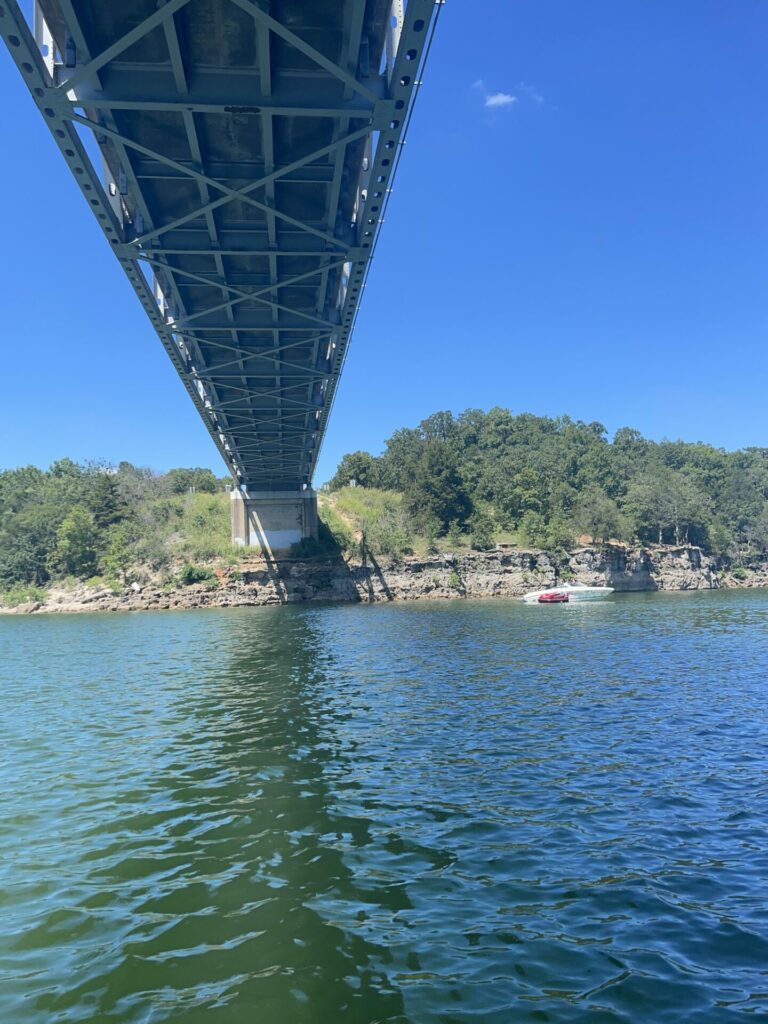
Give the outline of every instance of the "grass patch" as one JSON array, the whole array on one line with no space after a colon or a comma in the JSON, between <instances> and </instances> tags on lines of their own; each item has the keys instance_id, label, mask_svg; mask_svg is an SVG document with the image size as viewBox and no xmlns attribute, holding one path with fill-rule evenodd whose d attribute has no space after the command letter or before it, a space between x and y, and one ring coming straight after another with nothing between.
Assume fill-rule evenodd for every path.
<instances>
[{"instance_id":1,"label":"grass patch","mask_svg":"<svg viewBox=\"0 0 768 1024\"><path fill-rule=\"evenodd\" d=\"M333 505L343 515L358 522L364 519L380 516L390 511L394 508L402 508L403 502L403 496L398 492L374 488L350 487L345 487L333 493Z\"/></svg>"},{"instance_id":2,"label":"grass patch","mask_svg":"<svg viewBox=\"0 0 768 1024\"><path fill-rule=\"evenodd\" d=\"M415 551L416 535L404 508L403 496L397 492L373 488L347 487L334 492L331 502L324 503L323 516L330 512L337 515L346 524L346 530L357 535L356 544L348 548L364 557L370 554L387 556L396 558Z\"/></svg>"},{"instance_id":3,"label":"grass patch","mask_svg":"<svg viewBox=\"0 0 768 1024\"><path fill-rule=\"evenodd\" d=\"M90 577L84 581L86 587L94 589L107 589L116 594L122 590L121 586L113 579L98 575ZM72 589L68 587L67 589Z\"/></svg>"},{"instance_id":4,"label":"grass patch","mask_svg":"<svg viewBox=\"0 0 768 1024\"><path fill-rule=\"evenodd\" d=\"M318 504L318 510L319 524L325 526L332 536L339 551L345 553L352 552L355 541L352 529L348 523L334 506L321 499Z\"/></svg>"},{"instance_id":5,"label":"grass patch","mask_svg":"<svg viewBox=\"0 0 768 1024\"><path fill-rule=\"evenodd\" d=\"M44 591L39 588L22 584L17 584L0 594L0 602L3 606L12 608L28 603L39 602L43 602L46 596Z\"/></svg>"},{"instance_id":6,"label":"grass patch","mask_svg":"<svg viewBox=\"0 0 768 1024\"><path fill-rule=\"evenodd\" d=\"M230 497L225 493L195 493L160 498L148 504L143 510L140 535L135 548L136 560L159 569L182 557L191 562L209 560L220 557L233 557L234 548L231 541L230 514Z\"/></svg>"}]
</instances>

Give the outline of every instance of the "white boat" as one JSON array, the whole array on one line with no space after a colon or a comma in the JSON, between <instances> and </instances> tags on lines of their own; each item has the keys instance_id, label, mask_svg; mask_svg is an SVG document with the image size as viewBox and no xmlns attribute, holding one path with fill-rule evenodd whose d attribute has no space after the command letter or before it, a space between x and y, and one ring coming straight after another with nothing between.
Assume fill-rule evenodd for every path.
<instances>
[{"instance_id":1,"label":"white boat","mask_svg":"<svg viewBox=\"0 0 768 1024\"><path fill-rule=\"evenodd\" d=\"M564 583L546 589L527 593L523 596L523 600L528 603L540 603L539 599L544 595L555 593L568 595L568 603L604 599L614 592L614 588L605 586L589 586L578 583Z\"/></svg>"}]
</instances>

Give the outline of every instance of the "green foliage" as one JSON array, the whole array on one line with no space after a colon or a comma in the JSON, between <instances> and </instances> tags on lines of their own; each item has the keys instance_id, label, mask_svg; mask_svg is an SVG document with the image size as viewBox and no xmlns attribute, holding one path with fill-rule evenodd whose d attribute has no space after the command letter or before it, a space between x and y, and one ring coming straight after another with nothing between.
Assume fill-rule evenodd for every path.
<instances>
[{"instance_id":1,"label":"green foliage","mask_svg":"<svg viewBox=\"0 0 768 1024\"><path fill-rule=\"evenodd\" d=\"M749 573L747 569L743 567L737 567L731 571L732 577L737 580L743 582L749 578Z\"/></svg>"},{"instance_id":2,"label":"green foliage","mask_svg":"<svg viewBox=\"0 0 768 1024\"><path fill-rule=\"evenodd\" d=\"M470 540L471 546L474 550L483 551L490 550L495 546L494 533L494 525L490 516L484 510L476 509L472 515L469 522L470 530Z\"/></svg>"},{"instance_id":3,"label":"green foliage","mask_svg":"<svg viewBox=\"0 0 768 1024\"><path fill-rule=\"evenodd\" d=\"M361 518L360 527L361 533L360 546L363 556L370 554L398 558L413 551L413 539L411 526L401 500L390 494L384 497L380 508L370 511Z\"/></svg>"},{"instance_id":4,"label":"green foliage","mask_svg":"<svg viewBox=\"0 0 768 1024\"><path fill-rule=\"evenodd\" d=\"M450 572L448 579L448 586L453 589L461 589L462 585L461 579L457 571L455 569Z\"/></svg>"},{"instance_id":5,"label":"green foliage","mask_svg":"<svg viewBox=\"0 0 768 1024\"><path fill-rule=\"evenodd\" d=\"M707 527L707 542L705 546L716 556L738 556L738 548L732 531L722 520L715 518Z\"/></svg>"},{"instance_id":6,"label":"green foliage","mask_svg":"<svg viewBox=\"0 0 768 1024\"><path fill-rule=\"evenodd\" d=\"M59 527L56 537L56 545L53 556L56 565L65 573L81 578L85 578L94 574L98 566L99 532L93 514L80 506L75 506L66 516Z\"/></svg>"},{"instance_id":7,"label":"green foliage","mask_svg":"<svg viewBox=\"0 0 768 1024\"><path fill-rule=\"evenodd\" d=\"M357 451L344 456L328 486L331 491L337 491L352 484L365 487L377 487L377 461L369 453L362 451Z\"/></svg>"},{"instance_id":8,"label":"green foliage","mask_svg":"<svg viewBox=\"0 0 768 1024\"><path fill-rule=\"evenodd\" d=\"M28 603L37 602L42 602L45 596L45 592L39 588L17 583L8 590L4 592L0 592L0 602L3 606L11 608Z\"/></svg>"},{"instance_id":9,"label":"green foliage","mask_svg":"<svg viewBox=\"0 0 768 1024\"><path fill-rule=\"evenodd\" d=\"M332 539L314 546L314 553L351 552L359 541L362 555L398 557L414 549L434 552L440 546L485 548L495 539L521 542L556 553L568 549L582 532L601 542L620 540L700 545L734 567L768 555L768 447L731 452L681 441L650 442L629 427L618 430L611 442L601 424L519 414L497 407L487 412L469 409L457 416L439 411L415 427L395 431L380 457L357 451L344 458L320 513ZM193 566L214 559L233 565L248 555L230 544L230 502L222 481L207 469L183 468L162 475L123 461L118 467L60 459L46 471L29 466L0 472L0 591L40 587L52 580L100 576L121 586L152 571L171 573L182 560Z\"/></svg>"},{"instance_id":10,"label":"green foliage","mask_svg":"<svg viewBox=\"0 0 768 1024\"><path fill-rule=\"evenodd\" d=\"M177 495L186 494L190 492L213 494L223 490L220 483L211 470L202 468L177 468L169 471L166 475L165 480L170 493Z\"/></svg>"},{"instance_id":11,"label":"green foliage","mask_svg":"<svg viewBox=\"0 0 768 1024\"><path fill-rule=\"evenodd\" d=\"M459 457L452 445L438 438L426 438L418 459L414 462L410 476L405 485L405 500L408 513L420 531L427 523L437 521L442 532L447 531L451 522L456 521L461 525L465 524L471 511L471 503L464 487L460 472Z\"/></svg>"},{"instance_id":12,"label":"green foliage","mask_svg":"<svg viewBox=\"0 0 768 1024\"><path fill-rule=\"evenodd\" d=\"M540 512L527 511L523 516L520 523L520 532L524 540L532 546L540 548L552 553L566 551L574 546L575 540L574 530L570 523L561 515L553 515L548 519Z\"/></svg>"},{"instance_id":13,"label":"green foliage","mask_svg":"<svg viewBox=\"0 0 768 1024\"><path fill-rule=\"evenodd\" d=\"M603 489L591 483L586 487L578 497L574 506L574 522L577 528L591 537L595 542L605 544L611 539L620 540L625 538L629 531L625 520L615 500L607 495Z\"/></svg>"},{"instance_id":14,"label":"green foliage","mask_svg":"<svg viewBox=\"0 0 768 1024\"><path fill-rule=\"evenodd\" d=\"M92 576L85 581L85 586L94 589L107 589L115 593L119 593L121 588L117 581L108 577L102 576Z\"/></svg>"},{"instance_id":15,"label":"green foliage","mask_svg":"<svg viewBox=\"0 0 768 1024\"><path fill-rule=\"evenodd\" d=\"M425 540L425 545L427 554L435 554L438 550L437 540L439 535L439 524L433 519L428 518L424 523L422 532Z\"/></svg>"},{"instance_id":16,"label":"green foliage","mask_svg":"<svg viewBox=\"0 0 768 1024\"><path fill-rule=\"evenodd\" d=\"M289 552L290 557L300 559L307 559L337 557L342 553L342 549L334 532L323 519L318 520L318 538L304 538L290 547Z\"/></svg>"},{"instance_id":17,"label":"green foliage","mask_svg":"<svg viewBox=\"0 0 768 1024\"><path fill-rule=\"evenodd\" d=\"M186 563L179 572L177 578L179 584L184 585L189 585L201 583L207 583L218 585L218 580L215 572L210 567L194 565L190 563Z\"/></svg>"},{"instance_id":18,"label":"green foliage","mask_svg":"<svg viewBox=\"0 0 768 1024\"><path fill-rule=\"evenodd\" d=\"M415 538L413 525L405 509L402 495L392 491L358 487L346 487L334 493L333 498L321 505L321 517L331 524L340 546L344 550L358 554L364 559L378 555L397 558L412 552ZM360 540L355 543L349 522L353 523Z\"/></svg>"},{"instance_id":19,"label":"green foliage","mask_svg":"<svg viewBox=\"0 0 768 1024\"><path fill-rule=\"evenodd\" d=\"M688 542L693 534L693 539L703 541L707 524L712 522L712 501L696 483L692 476L655 460L650 463L642 474L638 474L629 488L625 507L634 520L637 532L641 539L655 540L660 544L665 540L679 544Z\"/></svg>"},{"instance_id":20,"label":"green foliage","mask_svg":"<svg viewBox=\"0 0 768 1024\"><path fill-rule=\"evenodd\" d=\"M364 556L369 553L397 558L413 552L413 538L410 531L408 519L402 507L392 506L378 516L364 519L361 525L361 539L360 544L361 552Z\"/></svg>"},{"instance_id":21,"label":"green foliage","mask_svg":"<svg viewBox=\"0 0 768 1024\"><path fill-rule=\"evenodd\" d=\"M100 530L106 529L123 521L127 516L127 506L121 493L119 485L114 475L104 472L100 472L95 476L91 485L88 504L96 527Z\"/></svg>"},{"instance_id":22,"label":"green foliage","mask_svg":"<svg viewBox=\"0 0 768 1024\"><path fill-rule=\"evenodd\" d=\"M383 513L394 505L402 505L402 495L394 491L357 487L346 487L333 494L332 503L323 505L322 514L324 518L328 511L335 510L338 514L354 521L359 521L365 518L379 515Z\"/></svg>"},{"instance_id":23,"label":"green foliage","mask_svg":"<svg viewBox=\"0 0 768 1024\"><path fill-rule=\"evenodd\" d=\"M125 585L128 581L130 568L135 562L135 546L138 540L135 526L131 523L123 522L113 525L108 531L106 541L106 549L101 559L102 571L109 580L118 581Z\"/></svg>"},{"instance_id":24,"label":"green foliage","mask_svg":"<svg viewBox=\"0 0 768 1024\"><path fill-rule=\"evenodd\" d=\"M454 550L463 545L463 536L458 522L454 519L449 524L446 534L446 539L449 547Z\"/></svg>"},{"instance_id":25,"label":"green foliage","mask_svg":"<svg viewBox=\"0 0 768 1024\"><path fill-rule=\"evenodd\" d=\"M32 466L0 472L0 588L7 591L16 585L37 586L69 576L83 578L102 573L109 581L125 585L139 565L159 570L184 557L191 562L231 555L228 495L223 492L223 485L209 470L174 470L163 476L124 462L116 469L94 463L81 465L65 458L53 464L46 473Z\"/></svg>"},{"instance_id":26,"label":"green foliage","mask_svg":"<svg viewBox=\"0 0 768 1024\"><path fill-rule=\"evenodd\" d=\"M490 541L487 524L476 518L481 510L492 519L494 536L519 538L523 543L553 551L567 550L583 532L600 544L612 540L678 544L694 543L733 561L768 553L768 448L753 448L730 453L704 445L674 441L650 442L631 428L620 428L610 442L602 425L561 417L556 419L494 408L487 412L469 409L456 417L447 412L435 413L415 428L396 430L378 458L356 451L343 466L365 466L365 473L357 471L358 493L382 487L402 493L410 532L425 538L428 551L455 521L462 532L469 529L473 547ZM460 542L455 529L448 541Z\"/></svg>"},{"instance_id":27,"label":"green foliage","mask_svg":"<svg viewBox=\"0 0 768 1024\"><path fill-rule=\"evenodd\" d=\"M321 504L319 508L319 531L326 530L330 535L337 553L342 554L351 550L354 544L352 533L347 524L335 508L328 504Z\"/></svg>"},{"instance_id":28,"label":"green foliage","mask_svg":"<svg viewBox=\"0 0 768 1024\"><path fill-rule=\"evenodd\" d=\"M159 498L142 504L137 510L139 525L138 535L134 549L138 561L157 569L167 566L172 560L183 557L191 561L200 561L233 556L230 533L230 500L225 493L211 494L203 492Z\"/></svg>"}]
</instances>

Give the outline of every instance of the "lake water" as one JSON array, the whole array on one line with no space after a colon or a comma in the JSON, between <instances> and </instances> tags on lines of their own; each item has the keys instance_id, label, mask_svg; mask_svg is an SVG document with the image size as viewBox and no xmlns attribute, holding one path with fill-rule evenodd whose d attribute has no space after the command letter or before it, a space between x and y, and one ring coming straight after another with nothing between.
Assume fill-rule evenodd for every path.
<instances>
[{"instance_id":1,"label":"lake water","mask_svg":"<svg viewBox=\"0 0 768 1024\"><path fill-rule=\"evenodd\" d=\"M0 619L0 1020L5 1024L76 1022L319 1024L393 1022L713 1022L768 1015L768 591L619 596L601 604L541 607L498 601Z\"/></svg>"}]
</instances>

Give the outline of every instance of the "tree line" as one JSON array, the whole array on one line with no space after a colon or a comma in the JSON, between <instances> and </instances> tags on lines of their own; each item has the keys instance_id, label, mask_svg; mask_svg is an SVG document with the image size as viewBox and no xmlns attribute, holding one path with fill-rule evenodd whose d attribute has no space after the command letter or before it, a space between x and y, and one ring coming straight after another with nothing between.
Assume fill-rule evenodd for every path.
<instances>
[{"instance_id":1,"label":"tree line","mask_svg":"<svg viewBox=\"0 0 768 1024\"><path fill-rule=\"evenodd\" d=\"M179 521L189 521L193 528L197 517L206 520L206 503L196 500L191 518L184 496L210 496L224 490L224 482L207 469L174 469L162 475L123 461L116 469L99 463L80 464L66 458L53 463L47 471L31 466L0 472L0 591L19 585L41 586L53 579L69 577L87 578L100 574L119 581L131 565L140 562L159 566L170 557L167 541ZM199 528L205 531L207 523L200 521Z\"/></svg>"},{"instance_id":2,"label":"tree line","mask_svg":"<svg viewBox=\"0 0 768 1024\"><path fill-rule=\"evenodd\" d=\"M345 455L328 487L334 492L353 483L364 490L346 492L345 502L360 524L363 545L382 554L409 551L416 533L430 541L445 537L448 543L470 540L475 548L489 547L505 533L525 544L554 551L569 548L584 534L599 542L695 544L739 567L768 554L768 449L756 447L730 452L700 443L648 440L633 428L620 428L610 440L602 424L521 414L495 407L489 411L438 412L415 427L395 431L379 457L359 450ZM219 479L208 469L180 468L161 474L123 462L117 467L61 459L45 470L30 466L0 472L0 592L19 586L42 586L54 579L101 576L125 585L136 565L158 570L183 562L231 556L226 478ZM331 533L345 534L344 523L331 523ZM353 539L342 537L350 551Z\"/></svg>"},{"instance_id":3,"label":"tree line","mask_svg":"<svg viewBox=\"0 0 768 1024\"><path fill-rule=\"evenodd\" d=\"M440 537L458 531L472 535L478 547L488 546L497 531L509 531L531 545L552 550L573 546L581 534L601 543L612 541L696 545L739 564L768 552L768 448L751 448L730 452L701 443L651 441L632 428L620 428L610 441L604 426L563 417L552 418L494 408L489 411L468 410L457 416L439 411L414 428L396 430L379 457L361 450L345 455L328 486L333 492L352 483L365 488L382 488L403 493L405 510L414 529L423 535Z\"/></svg>"}]
</instances>

